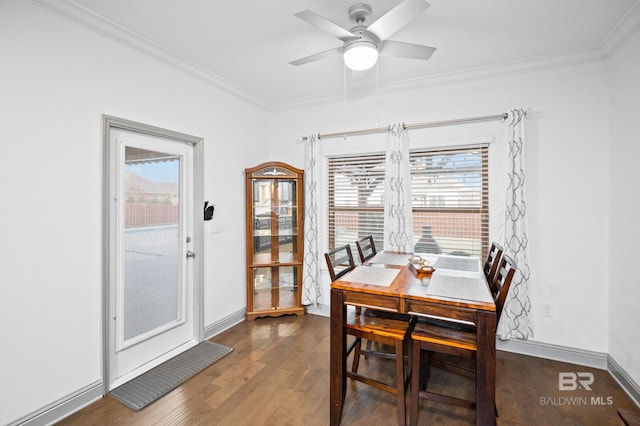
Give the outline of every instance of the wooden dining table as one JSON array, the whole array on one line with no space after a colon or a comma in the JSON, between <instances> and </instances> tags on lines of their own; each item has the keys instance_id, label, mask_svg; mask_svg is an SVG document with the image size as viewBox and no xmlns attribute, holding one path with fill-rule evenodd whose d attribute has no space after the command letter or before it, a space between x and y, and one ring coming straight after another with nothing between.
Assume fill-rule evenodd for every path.
<instances>
[{"instance_id":1,"label":"wooden dining table","mask_svg":"<svg viewBox=\"0 0 640 426\"><path fill-rule=\"evenodd\" d=\"M339 425L346 391L346 335L345 330L346 310L348 305L359 306L373 309L412 315L434 316L475 323L477 332L476 377L476 425L495 425L496 319L495 305L479 261L473 258L457 256L420 255L436 269L432 275L422 274L410 262L411 253L379 252L371 259L331 284L330 343L330 425Z\"/></svg>"}]
</instances>

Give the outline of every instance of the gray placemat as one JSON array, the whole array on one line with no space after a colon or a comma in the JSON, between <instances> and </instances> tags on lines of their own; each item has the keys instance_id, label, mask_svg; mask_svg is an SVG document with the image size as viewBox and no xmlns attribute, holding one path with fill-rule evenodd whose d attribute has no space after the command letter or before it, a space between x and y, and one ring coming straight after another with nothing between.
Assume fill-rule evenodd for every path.
<instances>
[{"instance_id":1,"label":"gray placemat","mask_svg":"<svg viewBox=\"0 0 640 426\"><path fill-rule=\"evenodd\" d=\"M384 264L404 266L409 263L410 254L399 254L393 253L379 252L371 259L371 263L376 264Z\"/></svg>"},{"instance_id":2,"label":"gray placemat","mask_svg":"<svg viewBox=\"0 0 640 426\"><path fill-rule=\"evenodd\" d=\"M340 278L340 280L349 282L369 284L373 285L389 287L400 271L400 269L383 268L372 266L358 266L351 272Z\"/></svg>"},{"instance_id":3,"label":"gray placemat","mask_svg":"<svg viewBox=\"0 0 640 426\"><path fill-rule=\"evenodd\" d=\"M437 270L429 281L426 292L427 295L472 301L491 303L493 300L483 275L479 274L475 276L466 272L452 272L446 273L442 270Z\"/></svg>"},{"instance_id":4,"label":"gray placemat","mask_svg":"<svg viewBox=\"0 0 640 426\"><path fill-rule=\"evenodd\" d=\"M448 269L453 270L475 272L479 270L479 262L476 258L457 257L439 256L434 266L437 269Z\"/></svg>"}]
</instances>

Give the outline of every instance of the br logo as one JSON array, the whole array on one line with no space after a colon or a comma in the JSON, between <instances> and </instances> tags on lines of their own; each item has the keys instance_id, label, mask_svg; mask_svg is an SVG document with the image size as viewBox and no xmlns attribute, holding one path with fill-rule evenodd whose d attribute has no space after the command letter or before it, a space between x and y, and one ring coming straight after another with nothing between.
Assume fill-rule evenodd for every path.
<instances>
[{"instance_id":1,"label":"br logo","mask_svg":"<svg viewBox=\"0 0 640 426\"><path fill-rule=\"evenodd\" d=\"M594 375L589 372L559 372L558 387L560 391L573 391L581 388L588 391L592 391L591 386L594 381Z\"/></svg>"}]
</instances>

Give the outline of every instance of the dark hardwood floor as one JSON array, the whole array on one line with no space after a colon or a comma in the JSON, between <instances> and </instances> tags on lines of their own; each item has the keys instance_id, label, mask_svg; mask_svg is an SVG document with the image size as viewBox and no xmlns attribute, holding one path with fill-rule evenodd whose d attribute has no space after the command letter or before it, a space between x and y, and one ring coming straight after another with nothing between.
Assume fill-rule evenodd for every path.
<instances>
[{"instance_id":1,"label":"dark hardwood floor","mask_svg":"<svg viewBox=\"0 0 640 426\"><path fill-rule=\"evenodd\" d=\"M62 425L328 425L329 418L329 318L311 315L296 317L265 318L244 322L211 339L234 349L232 353L192 378L169 394L140 412L134 412L110 397L103 398L62 421ZM640 410L606 371L537 358L497 351L497 391L498 425L623 425L617 414L618 407L636 412ZM395 396L349 380L342 420L343 425L389 425L396 423ZM468 425L474 422L473 410L421 400L419 423L423 425ZM429 384L468 398L473 398L473 383L468 379L433 369ZM594 376L592 390L558 391L558 372L591 372ZM362 369L376 370L381 375L393 373L393 362L370 359L359 363Z\"/></svg>"}]
</instances>

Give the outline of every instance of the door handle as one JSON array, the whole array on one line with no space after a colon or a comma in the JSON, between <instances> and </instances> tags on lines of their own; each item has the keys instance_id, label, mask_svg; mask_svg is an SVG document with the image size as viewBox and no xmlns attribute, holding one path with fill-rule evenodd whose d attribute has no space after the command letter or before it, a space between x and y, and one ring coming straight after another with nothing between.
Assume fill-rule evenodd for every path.
<instances>
[{"instance_id":1,"label":"door handle","mask_svg":"<svg viewBox=\"0 0 640 426\"><path fill-rule=\"evenodd\" d=\"M187 259L191 258L195 258L196 256L197 255L193 252L188 250L186 253L186 257Z\"/></svg>"}]
</instances>

